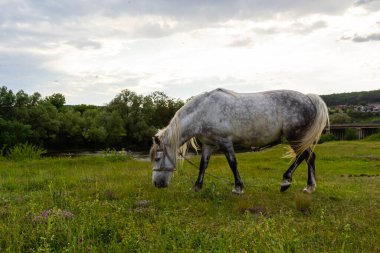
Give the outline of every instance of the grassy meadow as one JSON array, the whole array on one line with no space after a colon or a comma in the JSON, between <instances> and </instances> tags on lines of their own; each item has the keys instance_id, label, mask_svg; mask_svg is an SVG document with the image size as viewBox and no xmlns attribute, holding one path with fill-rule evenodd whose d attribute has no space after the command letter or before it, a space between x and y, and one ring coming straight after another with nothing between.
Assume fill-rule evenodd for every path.
<instances>
[{"instance_id":1,"label":"grassy meadow","mask_svg":"<svg viewBox=\"0 0 380 253\"><path fill-rule=\"evenodd\" d=\"M178 170L167 189L155 189L151 183L151 163L118 156L66 158L45 158L38 160L22 161L0 160L0 252L380 252L380 142L376 141L327 142L318 146L316 165L317 191L311 195L300 193L307 181L307 166L303 163L293 175L293 185L284 193L279 192L282 175L289 165L289 160L281 158L285 151L285 145L254 153L241 153L237 155L240 173L245 184L245 194L238 196L231 194L233 177L224 156L220 155L213 156L206 174L203 191L195 193L190 190L199 172L185 161L183 168ZM198 163L200 157L193 157L193 161Z\"/></svg>"}]
</instances>

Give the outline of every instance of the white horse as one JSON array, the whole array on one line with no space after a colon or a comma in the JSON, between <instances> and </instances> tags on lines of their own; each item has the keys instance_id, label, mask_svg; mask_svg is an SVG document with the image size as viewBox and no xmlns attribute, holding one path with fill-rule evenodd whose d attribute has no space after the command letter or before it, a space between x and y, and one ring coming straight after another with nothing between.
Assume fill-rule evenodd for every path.
<instances>
[{"instance_id":1,"label":"white horse","mask_svg":"<svg viewBox=\"0 0 380 253\"><path fill-rule=\"evenodd\" d=\"M177 111L167 127L159 131L153 138L153 144L150 152L153 165L153 184L157 187L164 187L168 186L177 162L178 149L182 146L195 138L202 143L202 155L199 170L199 175L193 189L197 191L202 188L205 171L213 150L220 149L224 152L235 179L235 185L233 192L240 194L243 190L243 183L239 174L233 145L238 144L244 147L263 147L272 146L280 143L282 138L286 139L294 152L294 160L288 170L284 173L280 191L284 191L290 187L292 179L292 175L300 163L304 160L308 163L308 180L304 191L310 193L316 190L315 169L315 154L313 150L324 128L329 125L328 110L325 103L319 96L311 94L305 95L296 91L280 90L255 93L237 93L223 89L217 89L196 96Z\"/></svg>"}]
</instances>

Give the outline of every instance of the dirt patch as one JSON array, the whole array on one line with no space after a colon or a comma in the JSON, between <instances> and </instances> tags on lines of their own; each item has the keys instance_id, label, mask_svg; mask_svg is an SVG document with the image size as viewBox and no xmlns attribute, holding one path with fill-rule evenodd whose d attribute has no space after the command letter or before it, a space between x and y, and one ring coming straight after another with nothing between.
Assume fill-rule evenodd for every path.
<instances>
[{"instance_id":1,"label":"dirt patch","mask_svg":"<svg viewBox=\"0 0 380 253\"><path fill-rule=\"evenodd\" d=\"M43 223L47 223L50 217L56 217L66 219L70 219L74 218L74 214L67 210L55 209L47 209L49 210L45 210L34 216L32 219L34 222Z\"/></svg>"},{"instance_id":2,"label":"dirt patch","mask_svg":"<svg viewBox=\"0 0 380 253\"><path fill-rule=\"evenodd\" d=\"M266 167L259 167L256 169L260 170L265 171L276 170L274 168Z\"/></svg>"},{"instance_id":3,"label":"dirt patch","mask_svg":"<svg viewBox=\"0 0 380 253\"><path fill-rule=\"evenodd\" d=\"M353 174L341 175L341 177L350 177L348 178L355 177L379 177L380 175L380 174L367 174L363 173L361 174Z\"/></svg>"},{"instance_id":4,"label":"dirt patch","mask_svg":"<svg viewBox=\"0 0 380 253\"><path fill-rule=\"evenodd\" d=\"M134 212L141 213L148 211L151 211L155 209L150 208L150 206L151 204L149 200L139 200L135 202Z\"/></svg>"},{"instance_id":5,"label":"dirt patch","mask_svg":"<svg viewBox=\"0 0 380 253\"><path fill-rule=\"evenodd\" d=\"M248 211L252 214L254 214L265 215L263 216L267 215L267 212L265 208L261 206L253 206L255 207L251 207L246 210Z\"/></svg>"},{"instance_id":6,"label":"dirt patch","mask_svg":"<svg viewBox=\"0 0 380 253\"><path fill-rule=\"evenodd\" d=\"M239 204L239 205L237 209L240 213L244 214L245 213L249 213L255 215L261 215L266 216L268 214L266 208L258 205L254 206L245 205Z\"/></svg>"},{"instance_id":7,"label":"dirt patch","mask_svg":"<svg viewBox=\"0 0 380 253\"><path fill-rule=\"evenodd\" d=\"M361 156L354 156L351 158L357 159L369 161L380 161L380 157L373 155L365 155Z\"/></svg>"}]
</instances>

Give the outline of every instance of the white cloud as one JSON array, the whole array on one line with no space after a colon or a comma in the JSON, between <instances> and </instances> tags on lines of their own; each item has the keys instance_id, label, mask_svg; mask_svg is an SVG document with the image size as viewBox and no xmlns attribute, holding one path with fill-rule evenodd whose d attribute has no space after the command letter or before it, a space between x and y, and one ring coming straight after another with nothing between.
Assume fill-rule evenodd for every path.
<instances>
[{"instance_id":1,"label":"white cloud","mask_svg":"<svg viewBox=\"0 0 380 253\"><path fill-rule=\"evenodd\" d=\"M374 52L379 52L380 43L378 39L380 12L377 8L378 1L289 1L219 1L215 3L207 1L147 1L81 1L43 2L18 0L14 1L0 1L0 6L4 14L0 18L0 76L2 83L12 89L23 89L29 92L39 91L45 95L56 92L63 93L70 104L83 103L103 104L110 101L117 93L126 88L145 94L161 89L169 95L185 99L200 92L222 86L244 92L250 92L269 89L295 89L306 92L324 93L378 88L380 63ZM371 43L352 43L369 40Z\"/></svg>"},{"instance_id":2,"label":"white cloud","mask_svg":"<svg viewBox=\"0 0 380 253\"><path fill-rule=\"evenodd\" d=\"M250 37L242 37L240 38L234 39L227 45L230 47L247 47L251 46L253 41L252 40Z\"/></svg>"}]
</instances>

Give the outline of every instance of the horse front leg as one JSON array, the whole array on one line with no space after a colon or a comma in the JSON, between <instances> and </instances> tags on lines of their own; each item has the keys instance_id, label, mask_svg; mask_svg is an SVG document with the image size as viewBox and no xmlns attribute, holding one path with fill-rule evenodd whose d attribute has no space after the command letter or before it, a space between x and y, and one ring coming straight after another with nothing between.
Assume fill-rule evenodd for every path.
<instances>
[{"instance_id":1,"label":"horse front leg","mask_svg":"<svg viewBox=\"0 0 380 253\"><path fill-rule=\"evenodd\" d=\"M203 185L203 182L205 171L207 167L213 150L211 146L205 145L203 143L202 150L202 155L200 163L199 172L198 178L197 179L193 187L193 190L196 192L202 189Z\"/></svg>"},{"instance_id":2,"label":"horse front leg","mask_svg":"<svg viewBox=\"0 0 380 253\"><path fill-rule=\"evenodd\" d=\"M235 155L235 154L232 143L228 143L223 146L222 147L230 167L233 173L235 181L235 186L232 192L236 194L242 194L243 192L243 187L244 189L243 183L239 174L237 166L237 161Z\"/></svg>"}]
</instances>

